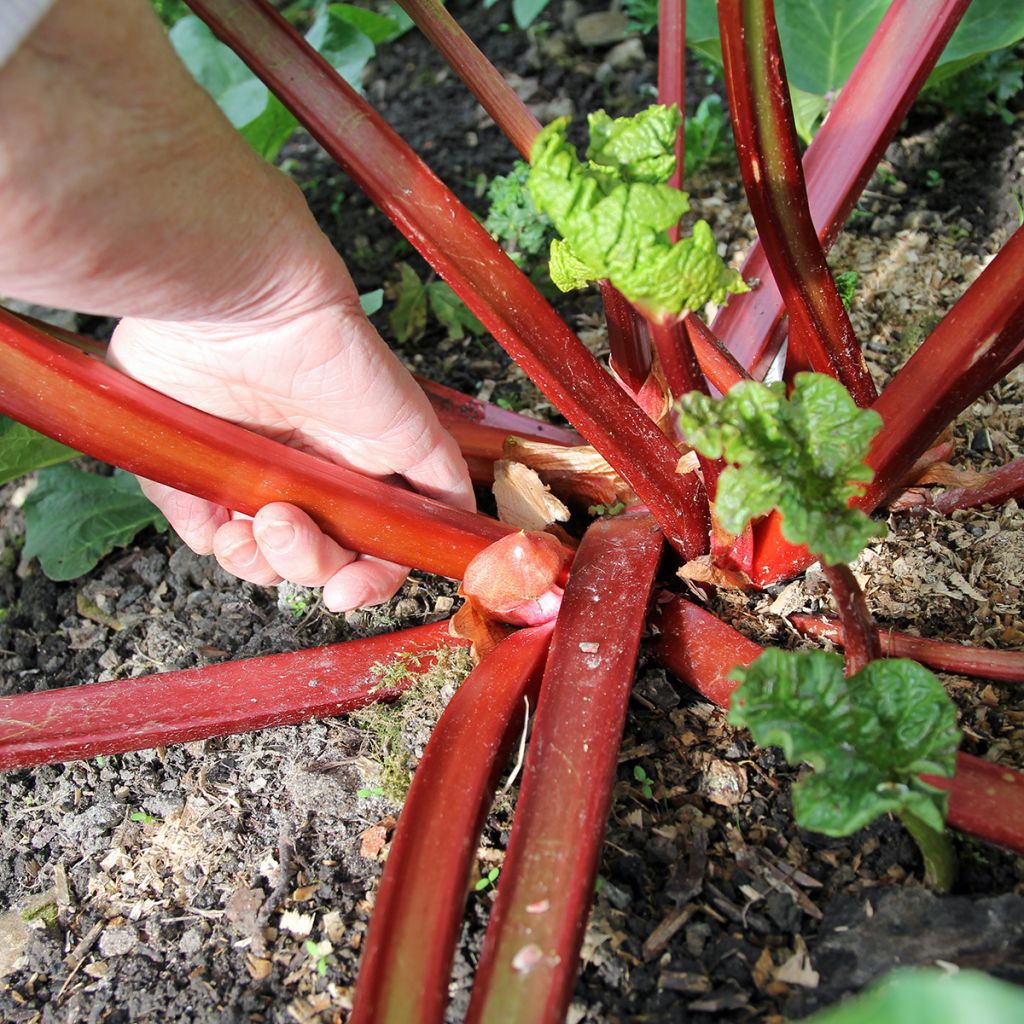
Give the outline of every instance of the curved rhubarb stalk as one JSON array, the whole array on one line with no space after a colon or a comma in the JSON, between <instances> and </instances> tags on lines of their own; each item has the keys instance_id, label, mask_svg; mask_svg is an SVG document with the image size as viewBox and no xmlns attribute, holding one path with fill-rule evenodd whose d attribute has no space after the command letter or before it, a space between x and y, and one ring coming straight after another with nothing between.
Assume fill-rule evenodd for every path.
<instances>
[{"instance_id":1,"label":"curved rhubarb stalk","mask_svg":"<svg viewBox=\"0 0 1024 1024\"><path fill-rule=\"evenodd\" d=\"M462 643L448 636L446 621L366 639L290 653L265 656L168 673L29 693L0 699L0 769L5 771L43 764L107 755L296 723L351 711L380 699L392 699L435 663L435 649ZM397 688L381 689L380 666L407 655L408 675Z\"/></svg>"},{"instance_id":2,"label":"curved rhubarb stalk","mask_svg":"<svg viewBox=\"0 0 1024 1024\"><path fill-rule=\"evenodd\" d=\"M894 0L847 81L829 115L804 156L803 167L811 213L817 234L826 250L831 247L881 157L934 66L970 0ZM741 270L745 279L759 279L760 287L745 295L735 297L717 314L712 327L733 354L758 379L762 378L776 355L785 333L783 299L772 277L763 245L755 243Z\"/></svg>"},{"instance_id":3,"label":"curved rhubarb stalk","mask_svg":"<svg viewBox=\"0 0 1024 1024\"><path fill-rule=\"evenodd\" d=\"M52 338L0 309L0 411L73 448L130 471L251 515L271 501L289 501L303 509L327 532L345 546L361 552L458 579L472 557L512 529L487 517L456 509L408 491L362 476L167 398L93 358Z\"/></svg>"},{"instance_id":4,"label":"curved rhubarb stalk","mask_svg":"<svg viewBox=\"0 0 1024 1024\"><path fill-rule=\"evenodd\" d=\"M1019 502L1024 501L1024 457L1019 457L985 474L984 480L973 486L948 489L934 499L930 507L941 513L948 514L957 509L974 508L987 504L998 506L1012 499Z\"/></svg>"},{"instance_id":5,"label":"curved rhubarb stalk","mask_svg":"<svg viewBox=\"0 0 1024 1024\"><path fill-rule=\"evenodd\" d=\"M858 406L867 407L877 395L812 221L802 169L786 79L771 0L719 0L719 19L724 67L739 164L751 211L775 281L783 296L790 323L787 375L809 369L836 377L847 387Z\"/></svg>"},{"instance_id":6,"label":"curved rhubarb stalk","mask_svg":"<svg viewBox=\"0 0 1024 1024\"><path fill-rule=\"evenodd\" d=\"M925 638L892 629L879 628L878 633L883 656L915 660L935 670L1009 683L1024 683L1024 651L1007 651L965 646L956 643ZM788 617L791 624L804 635L827 639L837 646L844 646L844 633L841 624L834 619L795 614Z\"/></svg>"},{"instance_id":7,"label":"curved rhubarb stalk","mask_svg":"<svg viewBox=\"0 0 1024 1024\"><path fill-rule=\"evenodd\" d=\"M585 534L569 577L548 660L512 832L467 1016L467 1023L542 1024L563 1021L571 997L615 776L617 757L640 636L662 543L650 516L629 514L596 522Z\"/></svg>"},{"instance_id":8,"label":"curved rhubarb stalk","mask_svg":"<svg viewBox=\"0 0 1024 1024\"><path fill-rule=\"evenodd\" d=\"M483 821L512 744L523 728L524 696L534 705L554 623L520 631L503 640L464 681L435 727L418 766L392 844L378 892L358 978L350 1024L425 1024L444 1020L450 970Z\"/></svg>"},{"instance_id":9,"label":"curved rhubarb stalk","mask_svg":"<svg viewBox=\"0 0 1024 1024\"><path fill-rule=\"evenodd\" d=\"M680 598L674 597L659 605L650 623L658 631L653 651L663 665L683 682L721 707L727 707L732 693L738 684L727 677L734 667L748 665L762 652L762 648L709 613ZM950 791L947 822L950 826L987 841L1024 854L1024 773L961 752L957 754L956 773L952 779L923 775L926 783Z\"/></svg>"},{"instance_id":10,"label":"curved rhubarb stalk","mask_svg":"<svg viewBox=\"0 0 1024 1024\"><path fill-rule=\"evenodd\" d=\"M254 70L368 196L403 232L560 411L631 485L658 521L670 542L688 559L707 549L709 518L705 493L693 474L676 475L677 454L671 443L611 378L472 215L361 97L263 0L190 0L190 6Z\"/></svg>"}]
</instances>

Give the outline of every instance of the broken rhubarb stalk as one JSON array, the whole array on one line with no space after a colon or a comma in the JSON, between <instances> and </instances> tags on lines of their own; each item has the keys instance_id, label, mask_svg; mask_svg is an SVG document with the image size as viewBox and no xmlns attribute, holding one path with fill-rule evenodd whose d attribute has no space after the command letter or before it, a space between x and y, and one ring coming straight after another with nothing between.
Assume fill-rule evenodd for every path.
<instances>
[{"instance_id":1,"label":"broken rhubarb stalk","mask_svg":"<svg viewBox=\"0 0 1024 1024\"><path fill-rule=\"evenodd\" d=\"M500 773L504 768L513 742L523 732L525 704L535 705L553 623L517 632L500 643L464 681L435 726L416 771L397 827L376 898L357 983L350 1024L425 1024L444 1020L451 966L482 826Z\"/></svg>"},{"instance_id":2,"label":"broken rhubarb stalk","mask_svg":"<svg viewBox=\"0 0 1024 1024\"><path fill-rule=\"evenodd\" d=\"M445 621L366 639L295 652L267 656L142 677L67 687L0 698L0 771L194 741L341 714L382 699L392 699L434 665L436 649L462 643L449 637ZM398 684L383 689L381 667L402 658L408 673Z\"/></svg>"},{"instance_id":3,"label":"broken rhubarb stalk","mask_svg":"<svg viewBox=\"0 0 1024 1024\"><path fill-rule=\"evenodd\" d=\"M647 514L628 514L595 522L583 537L566 589L545 673L512 831L467 1016L468 1024L500 1021L504 1024L561 1024L569 1007L615 778L618 750L648 601L662 546L655 524Z\"/></svg>"},{"instance_id":4,"label":"broken rhubarb stalk","mask_svg":"<svg viewBox=\"0 0 1024 1024\"><path fill-rule=\"evenodd\" d=\"M375 480L274 441L163 396L105 364L41 332L0 309L0 412L73 448L130 471L252 516L268 502L287 501L299 506L339 543L363 553L458 579L472 557L510 531L504 524Z\"/></svg>"}]
</instances>

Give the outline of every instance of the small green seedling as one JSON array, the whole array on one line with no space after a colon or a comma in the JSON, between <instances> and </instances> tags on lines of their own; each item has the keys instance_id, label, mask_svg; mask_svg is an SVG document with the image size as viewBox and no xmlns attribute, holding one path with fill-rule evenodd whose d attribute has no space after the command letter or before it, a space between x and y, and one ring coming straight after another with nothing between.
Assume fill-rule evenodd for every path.
<instances>
[{"instance_id":1,"label":"small green seedling","mask_svg":"<svg viewBox=\"0 0 1024 1024\"><path fill-rule=\"evenodd\" d=\"M500 867L496 866L491 868L474 883L474 892L482 892L494 886L500 874Z\"/></svg>"},{"instance_id":2,"label":"small green seedling","mask_svg":"<svg viewBox=\"0 0 1024 1024\"><path fill-rule=\"evenodd\" d=\"M368 799L383 796L385 791L382 786L377 785L372 787L360 788L357 792L357 796L361 799Z\"/></svg>"},{"instance_id":3,"label":"small green seedling","mask_svg":"<svg viewBox=\"0 0 1024 1024\"><path fill-rule=\"evenodd\" d=\"M149 825L155 824L158 820L157 818L142 810L132 812L129 816L131 821Z\"/></svg>"},{"instance_id":4,"label":"small green seedling","mask_svg":"<svg viewBox=\"0 0 1024 1024\"><path fill-rule=\"evenodd\" d=\"M640 785L643 796L648 800L653 799L653 779L648 775L643 767L639 765L635 765L633 769L633 777Z\"/></svg>"},{"instance_id":5,"label":"small green seedling","mask_svg":"<svg viewBox=\"0 0 1024 1024\"><path fill-rule=\"evenodd\" d=\"M304 945L304 949L315 966L316 974L321 977L326 976L329 958L333 951L333 945L327 940L317 942L313 940L307 940Z\"/></svg>"},{"instance_id":6,"label":"small green seedling","mask_svg":"<svg viewBox=\"0 0 1024 1024\"><path fill-rule=\"evenodd\" d=\"M925 182L926 187L932 189L937 189L943 187L945 183L943 175L937 169L931 168L926 171Z\"/></svg>"},{"instance_id":7,"label":"small green seedling","mask_svg":"<svg viewBox=\"0 0 1024 1024\"><path fill-rule=\"evenodd\" d=\"M627 508L623 502L616 502L610 505L602 504L596 504L588 506L588 514L595 517L602 516L617 516Z\"/></svg>"}]
</instances>

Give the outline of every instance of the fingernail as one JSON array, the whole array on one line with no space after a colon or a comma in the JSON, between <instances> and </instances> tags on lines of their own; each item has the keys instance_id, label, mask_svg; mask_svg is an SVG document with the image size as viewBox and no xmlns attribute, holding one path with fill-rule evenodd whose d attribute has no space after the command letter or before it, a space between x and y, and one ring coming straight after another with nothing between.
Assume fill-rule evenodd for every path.
<instances>
[{"instance_id":1,"label":"fingernail","mask_svg":"<svg viewBox=\"0 0 1024 1024\"><path fill-rule=\"evenodd\" d=\"M240 568L244 568L253 562L259 553L256 545L251 539L244 539L224 549L221 555L222 560L226 560L235 564Z\"/></svg>"},{"instance_id":2,"label":"fingernail","mask_svg":"<svg viewBox=\"0 0 1024 1024\"><path fill-rule=\"evenodd\" d=\"M259 543L281 551L291 546L295 538L295 529L289 522L277 520L259 526L255 530Z\"/></svg>"}]
</instances>

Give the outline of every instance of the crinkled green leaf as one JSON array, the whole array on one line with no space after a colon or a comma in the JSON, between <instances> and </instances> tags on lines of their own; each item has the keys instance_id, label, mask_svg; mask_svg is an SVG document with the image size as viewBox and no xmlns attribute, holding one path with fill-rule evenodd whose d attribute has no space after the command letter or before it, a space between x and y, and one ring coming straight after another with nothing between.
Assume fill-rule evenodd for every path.
<instances>
[{"instance_id":1,"label":"crinkled green leaf","mask_svg":"<svg viewBox=\"0 0 1024 1024\"><path fill-rule=\"evenodd\" d=\"M731 464L720 476L715 505L717 519L726 530L738 535L749 521L775 508L782 514L782 533L791 543L804 545L828 564L853 561L870 539L885 530L859 510L847 507L874 475L862 461L882 421L876 412L859 409L839 382L826 375L803 373L797 375L788 401L783 383L741 382L719 401L694 392L682 397L679 423L688 442L710 458L724 457Z\"/></svg>"},{"instance_id":2,"label":"crinkled green leaf","mask_svg":"<svg viewBox=\"0 0 1024 1024\"><path fill-rule=\"evenodd\" d=\"M1020 1024L1024 1019L1024 988L977 971L915 968L893 971L859 995L802 1020L799 1024Z\"/></svg>"},{"instance_id":3,"label":"crinkled green leaf","mask_svg":"<svg viewBox=\"0 0 1024 1024\"><path fill-rule=\"evenodd\" d=\"M675 141L683 120L677 106L654 105L631 117L613 119L602 109L588 115L588 124L590 140L586 156L591 163L611 169L622 182L665 183L675 169Z\"/></svg>"},{"instance_id":4,"label":"crinkled green leaf","mask_svg":"<svg viewBox=\"0 0 1024 1024\"><path fill-rule=\"evenodd\" d=\"M517 161L508 175L494 176L487 189L489 208L484 227L521 269L531 259L537 257L549 247L552 230L551 222L547 216L537 211L526 185L530 166L524 161Z\"/></svg>"},{"instance_id":5,"label":"crinkled green leaf","mask_svg":"<svg viewBox=\"0 0 1024 1024\"><path fill-rule=\"evenodd\" d=\"M689 208L687 195L662 183L674 166L673 126L678 127L678 117L662 106L631 119L612 120L602 113L590 116L594 136L585 165L566 137L567 117L554 121L539 133L532 150L528 187L536 207L548 215L565 242L553 245L551 277L564 291L590 281L609 279L630 300L654 316L677 316L682 310L724 301L728 294L748 290L739 275L722 262L708 224L697 222L692 236L672 245L667 232Z\"/></svg>"},{"instance_id":6,"label":"crinkled green leaf","mask_svg":"<svg viewBox=\"0 0 1024 1024\"><path fill-rule=\"evenodd\" d=\"M427 314L426 290L418 275L408 264L402 262L399 266L401 277L396 289L395 305L389 315L389 322L398 342L405 342L420 336L425 329Z\"/></svg>"},{"instance_id":7,"label":"crinkled green leaf","mask_svg":"<svg viewBox=\"0 0 1024 1024\"><path fill-rule=\"evenodd\" d=\"M832 836L848 835L887 812L910 812L939 832L944 826L947 794L921 782L920 773L952 777L959 740L955 709L938 678L917 663L904 659L874 661L848 680L844 675L844 658L832 653L767 650L746 669L736 669L732 676L741 682L733 696L730 722L749 728L760 746L780 746L791 763L808 762L815 771L795 785L792 795L796 819L802 826Z\"/></svg>"},{"instance_id":8,"label":"crinkled green leaf","mask_svg":"<svg viewBox=\"0 0 1024 1024\"><path fill-rule=\"evenodd\" d=\"M108 478L84 472L68 466L55 466L40 472L37 486L26 500L24 507L25 531L24 557L37 556L45 575L54 580L74 579L91 570L99 560L115 548L127 544L145 527L152 525L161 531L168 528L166 520L143 495L134 475L118 471Z\"/></svg>"},{"instance_id":9,"label":"crinkled green leaf","mask_svg":"<svg viewBox=\"0 0 1024 1024\"><path fill-rule=\"evenodd\" d=\"M32 430L21 423L0 415L0 485L38 469L64 462L76 457L79 453L64 445Z\"/></svg>"}]
</instances>

